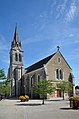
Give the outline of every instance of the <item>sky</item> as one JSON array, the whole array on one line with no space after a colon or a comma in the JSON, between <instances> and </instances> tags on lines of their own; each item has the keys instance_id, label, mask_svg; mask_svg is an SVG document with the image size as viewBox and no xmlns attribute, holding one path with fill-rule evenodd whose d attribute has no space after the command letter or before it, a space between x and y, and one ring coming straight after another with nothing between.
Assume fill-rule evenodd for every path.
<instances>
[{"instance_id":1,"label":"sky","mask_svg":"<svg viewBox=\"0 0 79 119\"><path fill-rule=\"evenodd\" d=\"M27 67L44 58L56 52L57 50L57 46L60 46L60 51L72 69L75 79L75 84L78 85L79 85L79 0L0 0L0 68L4 68L5 73L7 74L8 69L9 65L9 59L10 55L9 54L11 46L11 43L13 39L16 24L17 22L18 28L19 38L20 38L24 52L24 57L23 62L24 60L24 66Z\"/></svg>"}]
</instances>

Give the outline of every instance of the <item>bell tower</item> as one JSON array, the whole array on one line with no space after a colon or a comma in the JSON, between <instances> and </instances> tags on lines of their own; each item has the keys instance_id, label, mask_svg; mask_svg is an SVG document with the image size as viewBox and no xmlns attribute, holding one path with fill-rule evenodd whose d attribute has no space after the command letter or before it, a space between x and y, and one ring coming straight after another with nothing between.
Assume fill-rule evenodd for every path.
<instances>
[{"instance_id":1,"label":"bell tower","mask_svg":"<svg viewBox=\"0 0 79 119\"><path fill-rule=\"evenodd\" d=\"M11 95L14 96L19 96L21 94L22 86L22 77L24 73L23 57L23 52L20 39L19 39L17 26L16 24L14 35L13 40L11 44L10 55L10 61L9 74L8 72L9 75L8 76L11 80Z\"/></svg>"}]
</instances>

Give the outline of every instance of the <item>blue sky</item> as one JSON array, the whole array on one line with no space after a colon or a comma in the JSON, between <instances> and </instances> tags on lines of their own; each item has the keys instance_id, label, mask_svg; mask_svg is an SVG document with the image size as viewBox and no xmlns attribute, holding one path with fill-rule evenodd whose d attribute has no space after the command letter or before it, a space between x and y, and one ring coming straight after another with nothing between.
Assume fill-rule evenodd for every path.
<instances>
[{"instance_id":1,"label":"blue sky","mask_svg":"<svg viewBox=\"0 0 79 119\"><path fill-rule=\"evenodd\" d=\"M75 84L78 85L79 85L79 0L10 0L4 1L6 0L0 0L0 68L4 68L4 69L7 75L7 70L9 66L9 52L11 47L11 43L13 39L14 32L16 24L17 22L18 26L18 30L20 39L22 43L22 47L24 51L24 66L27 67L32 64L47 56L52 54L57 51L57 47L58 45L60 46L60 50L63 55L71 67L75 78Z\"/></svg>"}]
</instances>

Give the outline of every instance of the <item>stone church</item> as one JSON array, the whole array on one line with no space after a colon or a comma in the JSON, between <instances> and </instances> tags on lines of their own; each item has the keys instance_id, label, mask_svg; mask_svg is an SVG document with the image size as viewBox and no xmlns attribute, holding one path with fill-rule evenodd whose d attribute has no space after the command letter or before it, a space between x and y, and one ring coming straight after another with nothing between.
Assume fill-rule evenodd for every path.
<instances>
[{"instance_id":1,"label":"stone church","mask_svg":"<svg viewBox=\"0 0 79 119\"><path fill-rule=\"evenodd\" d=\"M40 98L40 96L35 95L33 88L33 85L37 82L41 81L42 80L52 80L52 81L54 84L59 83L63 81L67 81L67 82L69 81L73 83L74 83L74 77L72 73L72 69L71 68L61 53L59 49L59 47L57 47L57 51L53 54L49 56L48 56L32 65L26 68L24 68L23 61L23 52L20 39L19 38L18 33L17 26L16 26L14 35L13 40L11 44L10 55L10 66L8 70L8 76L11 80L11 95L14 96L27 95L31 98ZM55 93L54 93L50 96L51 95L47 95L47 98L56 97L62 97L62 91L61 93L60 89L56 89ZM72 94L73 96L73 92L72 90Z\"/></svg>"}]
</instances>

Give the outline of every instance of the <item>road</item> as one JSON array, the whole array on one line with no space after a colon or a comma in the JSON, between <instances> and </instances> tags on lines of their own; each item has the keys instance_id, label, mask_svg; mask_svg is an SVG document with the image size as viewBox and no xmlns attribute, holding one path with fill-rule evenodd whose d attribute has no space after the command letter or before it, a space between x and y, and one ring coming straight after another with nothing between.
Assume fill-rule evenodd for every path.
<instances>
[{"instance_id":1,"label":"road","mask_svg":"<svg viewBox=\"0 0 79 119\"><path fill-rule=\"evenodd\" d=\"M45 101L45 105L41 105L41 100L31 100L28 102L20 102L19 100L15 100L11 99L12 100L5 99L3 100L1 100L0 103L0 119L79 119L79 110L76 110L70 109L69 105L69 101L61 101L63 100L59 101L55 100L51 101Z\"/></svg>"}]
</instances>

